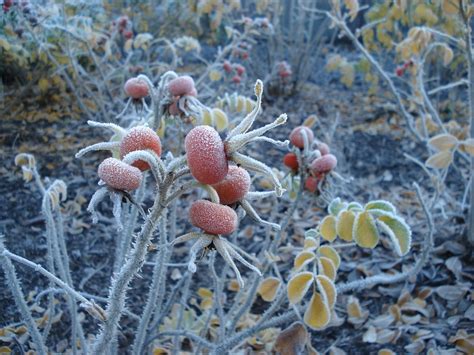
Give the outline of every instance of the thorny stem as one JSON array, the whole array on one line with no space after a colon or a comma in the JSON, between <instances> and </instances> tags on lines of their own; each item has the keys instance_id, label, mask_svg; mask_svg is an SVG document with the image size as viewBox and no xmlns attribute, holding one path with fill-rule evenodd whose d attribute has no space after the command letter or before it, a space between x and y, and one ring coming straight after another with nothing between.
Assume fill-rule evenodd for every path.
<instances>
[{"instance_id":1,"label":"thorny stem","mask_svg":"<svg viewBox=\"0 0 474 355\"><path fill-rule=\"evenodd\" d=\"M465 53L468 64L468 76L469 104L470 126L470 137L474 139L474 60L472 46L472 40L471 27L469 22L470 20L463 6L463 1L459 0L459 6L461 14L465 27L465 47L466 53ZM470 202L468 222L468 239L472 246L474 243L474 156L471 156L470 171L471 171L470 188Z\"/></svg>"},{"instance_id":2,"label":"thorny stem","mask_svg":"<svg viewBox=\"0 0 474 355\"><path fill-rule=\"evenodd\" d=\"M5 249L4 242L4 237L0 235L0 264L4 271L8 287L9 287L13 295L14 300L19 310L31 336L36 346L36 351L41 355L47 355L47 350L35 322L25 301L25 298L18 279L16 273L14 266L11 262L9 252Z\"/></svg>"},{"instance_id":3,"label":"thorny stem","mask_svg":"<svg viewBox=\"0 0 474 355\"><path fill-rule=\"evenodd\" d=\"M132 279L138 272L144 263L148 245L152 235L157 226L156 222L161 216L165 207L164 202L169 188L174 181L174 173L172 172L167 175L162 183L159 187L159 192L156 197L152 208L141 231L137 237L134 248L131 252L129 257L117 276L112 282L111 288L109 294L109 300L106 312L106 321L94 344L92 353L97 354L101 354L105 353L109 342L115 339L119 322L125 305L125 298L127 289L129 284Z\"/></svg>"}]
</instances>

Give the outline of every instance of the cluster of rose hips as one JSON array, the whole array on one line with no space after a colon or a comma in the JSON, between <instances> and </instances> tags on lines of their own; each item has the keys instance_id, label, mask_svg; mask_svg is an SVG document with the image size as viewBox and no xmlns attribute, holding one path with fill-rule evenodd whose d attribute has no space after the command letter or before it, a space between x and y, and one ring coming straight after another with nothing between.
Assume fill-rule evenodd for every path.
<instances>
[{"instance_id":1,"label":"cluster of rose hips","mask_svg":"<svg viewBox=\"0 0 474 355\"><path fill-rule=\"evenodd\" d=\"M290 65L285 61L281 61L276 64L276 67L278 75L280 78L285 79L292 75L292 70Z\"/></svg>"},{"instance_id":2,"label":"cluster of rose hips","mask_svg":"<svg viewBox=\"0 0 474 355\"><path fill-rule=\"evenodd\" d=\"M6 13L10 10L10 8L13 4L13 0L4 0L2 7L5 14Z\"/></svg>"},{"instance_id":3,"label":"cluster of rose hips","mask_svg":"<svg viewBox=\"0 0 474 355\"><path fill-rule=\"evenodd\" d=\"M122 16L117 19L117 20L112 22L112 26L117 27L119 33L123 36L124 39L130 39L133 37L133 33L131 29L132 25L132 23L127 16Z\"/></svg>"},{"instance_id":4,"label":"cluster of rose hips","mask_svg":"<svg viewBox=\"0 0 474 355\"><path fill-rule=\"evenodd\" d=\"M294 128L289 137L292 145L302 153L306 145L304 136L305 134L309 152L307 155L310 160L309 166L303 168L307 174L305 181L305 189L310 192L314 193L319 191L319 185L332 170L334 170L337 164L337 158L332 154L330 154L330 149L328 145L324 143L315 141L313 132L308 126L299 126ZM300 171L298 156L295 152L289 152L284 156L283 161L284 165L290 168L295 175ZM315 149L312 151L313 145Z\"/></svg>"},{"instance_id":5,"label":"cluster of rose hips","mask_svg":"<svg viewBox=\"0 0 474 355\"><path fill-rule=\"evenodd\" d=\"M231 81L237 84L241 83L242 77L245 73L246 71L244 66L240 64L236 63L231 63L230 61L226 60L225 60L223 64L223 68L224 72L230 75L233 75Z\"/></svg>"},{"instance_id":6,"label":"cluster of rose hips","mask_svg":"<svg viewBox=\"0 0 474 355\"><path fill-rule=\"evenodd\" d=\"M413 64L414 64L412 60L408 60L410 61L406 61L403 65L397 67L395 71L395 72L398 77L402 77L407 69L413 66Z\"/></svg>"},{"instance_id":7,"label":"cluster of rose hips","mask_svg":"<svg viewBox=\"0 0 474 355\"><path fill-rule=\"evenodd\" d=\"M249 52L251 48L252 47L250 43L243 41L242 41L234 48L232 52L232 56L236 58L240 58L242 60L247 60L249 57Z\"/></svg>"}]
</instances>

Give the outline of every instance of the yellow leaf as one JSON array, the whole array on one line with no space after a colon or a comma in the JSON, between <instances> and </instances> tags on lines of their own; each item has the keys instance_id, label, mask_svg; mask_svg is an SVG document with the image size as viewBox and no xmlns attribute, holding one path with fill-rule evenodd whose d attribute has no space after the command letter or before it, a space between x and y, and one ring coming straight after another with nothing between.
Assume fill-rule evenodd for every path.
<instances>
[{"instance_id":1,"label":"yellow leaf","mask_svg":"<svg viewBox=\"0 0 474 355\"><path fill-rule=\"evenodd\" d=\"M318 275L317 277L316 275L316 280L319 290L324 297L323 298L328 301L327 302L330 309L334 307L337 297L337 291L335 285L333 281L327 277L323 275Z\"/></svg>"},{"instance_id":2,"label":"yellow leaf","mask_svg":"<svg viewBox=\"0 0 474 355\"><path fill-rule=\"evenodd\" d=\"M335 280L336 278L336 268L332 260L326 257L320 257L318 260L318 265L320 270L320 274L324 275L331 279L331 280Z\"/></svg>"},{"instance_id":3,"label":"yellow leaf","mask_svg":"<svg viewBox=\"0 0 474 355\"><path fill-rule=\"evenodd\" d=\"M314 115L310 115L304 120L303 125L304 126L311 128L318 122L318 120L317 116L313 114Z\"/></svg>"},{"instance_id":4,"label":"yellow leaf","mask_svg":"<svg viewBox=\"0 0 474 355\"><path fill-rule=\"evenodd\" d=\"M462 148L468 153L473 156L474 156L474 138L469 138L461 143Z\"/></svg>"},{"instance_id":5,"label":"yellow leaf","mask_svg":"<svg viewBox=\"0 0 474 355\"><path fill-rule=\"evenodd\" d=\"M346 309L347 311L348 316L354 318L362 318L364 315L358 299L357 298L353 296L349 296Z\"/></svg>"},{"instance_id":6,"label":"yellow leaf","mask_svg":"<svg viewBox=\"0 0 474 355\"><path fill-rule=\"evenodd\" d=\"M444 45L443 47L444 51L443 58L443 65L446 66L451 63L452 60L454 56L454 54L452 50L448 45Z\"/></svg>"},{"instance_id":7,"label":"yellow leaf","mask_svg":"<svg viewBox=\"0 0 474 355\"><path fill-rule=\"evenodd\" d=\"M222 77L222 73L220 71L216 70L211 70L209 73L209 77L211 81L219 81Z\"/></svg>"},{"instance_id":8,"label":"yellow leaf","mask_svg":"<svg viewBox=\"0 0 474 355\"><path fill-rule=\"evenodd\" d=\"M213 126L214 122L213 121L213 116L211 113L211 111L205 108L203 108L202 111L202 124L204 125Z\"/></svg>"},{"instance_id":9,"label":"yellow leaf","mask_svg":"<svg viewBox=\"0 0 474 355\"><path fill-rule=\"evenodd\" d=\"M460 13L459 8L459 4L458 0L442 0L442 4L443 12L447 14L453 15L454 14L458 14Z\"/></svg>"},{"instance_id":10,"label":"yellow leaf","mask_svg":"<svg viewBox=\"0 0 474 355\"><path fill-rule=\"evenodd\" d=\"M198 295L202 298L211 298L213 297L213 293L210 289L206 288L199 288L197 292Z\"/></svg>"},{"instance_id":11,"label":"yellow leaf","mask_svg":"<svg viewBox=\"0 0 474 355\"><path fill-rule=\"evenodd\" d=\"M301 251L296 257L294 261L294 269L299 270L310 262L315 259L316 255L313 252L309 251Z\"/></svg>"},{"instance_id":12,"label":"yellow leaf","mask_svg":"<svg viewBox=\"0 0 474 355\"><path fill-rule=\"evenodd\" d=\"M344 60L340 55L332 55L328 60L325 67L326 71L333 71L339 68L339 67Z\"/></svg>"},{"instance_id":13,"label":"yellow leaf","mask_svg":"<svg viewBox=\"0 0 474 355\"><path fill-rule=\"evenodd\" d=\"M228 127L228 118L224 111L218 108L214 108L212 111L212 114L217 131L221 132L222 131Z\"/></svg>"},{"instance_id":14,"label":"yellow leaf","mask_svg":"<svg viewBox=\"0 0 474 355\"><path fill-rule=\"evenodd\" d=\"M153 355L168 355L170 354L169 350L160 346L157 346L153 348Z\"/></svg>"},{"instance_id":15,"label":"yellow leaf","mask_svg":"<svg viewBox=\"0 0 474 355\"><path fill-rule=\"evenodd\" d=\"M321 235L324 239L333 242L337 235L336 228L336 219L337 218L332 215L327 215L321 222L320 227L320 231Z\"/></svg>"},{"instance_id":16,"label":"yellow leaf","mask_svg":"<svg viewBox=\"0 0 474 355\"><path fill-rule=\"evenodd\" d=\"M400 218L396 216L384 215L385 216L380 216L377 220L379 224L382 228L389 236L394 244L395 250L399 256L403 256L407 254L410 249L411 245L411 231L408 225Z\"/></svg>"},{"instance_id":17,"label":"yellow leaf","mask_svg":"<svg viewBox=\"0 0 474 355\"><path fill-rule=\"evenodd\" d=\"M250 99L246 99L246 112L247 114L251 112L254 108L255 107L255 103L254 101Z\"/></svg>"},{"instance_id":18,"label":"yellow leaf","mask_svg":"<svg viewBox=\"0 0 474 355\"><path fill-rule=\"evenodd\" d=\"M304 315L304 321L310 328L318 330L323 328L329 323L330 319L330 310L328 304L324 302L323 297L317 292L313 294L308 307Z\"/></svg>"},{"instance_id":19,"label":"yellow leaf","mask_svg":"<svg viewBox=\"0 0 474 355\"><path fill-rule=\"evenodd\" d=\"M345 5L348 10L349 10L350 20L352 21L356 18L357 14L359 11L359 5L358 0L344 0Z\"/></svg>"},{"instance_id":20,"label":"yellow leaf","mask_svg":"<svg viewBox=\"0 0 474 355\"><path fill-rule=\"evenodd\" d=\"M314 278L313 274L310 272L301 272L292 277L289 281L287 287L287 291L289 300L291 304L295 304L301 301L304 296L313 282Z\"/></svg>"},{"instance_id":21,"label":"yellow leaf","mask_svg":"<svg viewBox=\"0 0 474 355\"><path fill-rule=\"evenodd\" d=\"M353 226L355 218L355 216L354 212L350 210L341 211L337 219L336 230L337 230L337 234L343 240L348 242L352 241L353 237Z\"/></svg>"},{"instance_id":22,"label":"yellow leaf","mask_svg":"<svg viewBox=\"0 0 474 355\"><path fill-rule=\"evenodd\" d=\"M425 163L426 166L436 169L440 169L447 168L451 163L453 159L453 152L448 150L444 150L446 151L441 151L429 157Z\"/></svg>"},{"instance_id":23,"label":"yellow leaf","mask_svg":"<svg viewBox=\"0 0 474 355\"><path fill-rule=\"evenodd\" d=\"M447 133L443 133L435 136L429 139L428 144L439 151L442 151L449 150L455 147L458 143L458 141L456 137L452 135Z\"/></svg>"},{"instance_id":24,"label":"yellow leaf","mask_svg":"<svg viewBox=\"0 0 474 355\"><path fill-rule=\"evenodd\" d=\"M11 354L12 352L10 348L6 346L1 346L0 349L0 354Z\"/></svg>"},{"instance_id":25,"label":"yellow leaf","mask_svg":"<svg viewBox=\"0 0 474 355\"><path fill-rule=\"evenodd\" d=\"M311 237L306 237L304 241L304 245L303 249L306 250L314 250L319 247L319 243L315 238Z\"/></svg>"},{"instance_id":26,"label":"yellow leaf","mask_svg":"<svg viewBox=\"0 0 474 355\"><path fill-rule=\"evenodd\" d=\"M337 271L340 265L340 257L337 251L332 247L327 245L324 245L319 248L319 251L320 255L324 256L330 259L333 263Z\"/></svg>"},{"instance_id":27,"label":"yellow leaf","mask_svg":"<svg viewBox=\"0 0 474 355\"><path fill-rule=\"evenodd\" d=\"M279 279L274 277L268 277L262 281L257 291L264 301L268 302L272 302L275 299L276 295L281 283Z\"/></svg>"},{"instance_id":28,"label":"yellow leaf","mask_svg":"<svg viewBox=\"0 0 474 355\"><path fill-rule=\"evenodd\" d=\"M5 38L1 37L0 38L0 47L4 49L5 51L9 51L11 49L11 45L10 44Z\"/></svg>"},{"instance_id":29,"label":"yellow leaf","mask_svg":"<svg viewBox=\"0 0 474 355\"><path fill-rule=\"evenodd\" d=\"M374 248L377 244L379 240L379 234L375 225L374 219L369 212L365 211L357 215L354 222L353 233L355 242L361 247L370 248Z\"/></svg>"},{"instance_id":30,"label":"yellow leaf","mask_svg":"<svg viewBox=\"0 0 474 355\"><path fill-rule=\"evenodd\" d=\"M38 85L40 92L44 94L45 93L47 92L49 85L49 80L45 78L41 78L38 83Z\"/></svg>"}]
</instances>

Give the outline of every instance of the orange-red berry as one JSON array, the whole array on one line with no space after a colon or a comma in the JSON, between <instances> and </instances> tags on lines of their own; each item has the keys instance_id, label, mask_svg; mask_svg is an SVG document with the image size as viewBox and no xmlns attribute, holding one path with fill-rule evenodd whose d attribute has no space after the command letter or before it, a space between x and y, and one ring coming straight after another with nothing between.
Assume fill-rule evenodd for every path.
<instances>
[{"instance_id":1,"label":"orange-red berry","mask_svg":"<svg viewBox=\"0 0 474 355\"><path fill-rule=\"evenodd\" d=\"M115 158L107 158L99 165L98 170L98 175L102 181L103 181L109 186L116 189L129 191L137 189L140 185L142 180L142 175L141 171L137 168L127 164Z\"/></svg>"},{"instance_id":2,"label":"orange-red berry","mask_svg":"<svg viewBox=\"0 0 474 355\"><path fill-rule=\"evenodd\" d=\"M215 184L223 180L227 174L228 170L228 163L223 142L218 133L214 128L206 125L202 125L194 128L188 133L185 139L185 148L188 165L192 174L195 179L204 184Z\"/></svg>"},{"instance_id":3,"label":"orange-red berry","mask_svg":"<svg viewBox=\"0 0 474 355\"><path fill-rule=\"evenodd\" d=\"M330 153L330 149L328 145L324 143L320 142L317 145L318 150L319 150L322 156L326 155Z\"/></svg>"},{"instance_id":4,"label":"orange-red berry","mask_svg":"<svg viewBox=\"0 0 474 355\"><path fill-rule=\"evenodd\" d=\"M334 155L330 154L327 154L315 159L311 164L311 168L312 172L316 174L321 173L326 173L332 170L336 167L337 163L337 159Z\"/></svg>"},{"instance_id":5,"label":"orange-red berry","mask_svg":"<svg viewBox=\"0 0 474 355\"><path fill-rule=\"evenodd\" d=\"M238 76L242 76L245 72L245 67L240 64L236 64L235 66L235 70L236 70Z\"/></svg>"},{"instance_id":6,"label":"orange-red berry","mask_svg":"<svg viewBox=\"0 0 474 355\"><path fill-rule=\"evenodd\" d=\"M134 99L141 99L146 97L149 93L149 89L147 84L144 80L136 78L132 78L128 80L127 81L124 86L124 90L127 96L131 97Z\"/></svg>"},{"instance_id":7,"label":"orange-red berry","mask_svg":"<svg viewBox=\"0 0 474 355\"><path fill-rule=\"evenodd\" d=\"M230 62L226 60L223 64L223 68L225 72L230 73L232 70L232 66Z\"/></svg>"},{"instance_id":8,"label":"orange-red berry","mask_svg":"<svg viewBox=\"0 0 474 355\"><path fill-rule=\"evenodd\" d=\"M216 184L212 185L218 194L220 199L220 203L227 205L237 202L245 196L249 190L251 181L249 173L244 169L240 167L234 166L230 166L228 172L226 176L223 180Z\"/></svg>"},{"instance_id":9,"label":"orange-red berry","mask_svg":"<svg viewBox=\"0 0 474 355\"><path fill-rule=\"evenodd\" d=\"M305 181L305 189L313 193L317 191L318 189L318 185L320 181L321 180L317 178L312 176L309 176Z\"/></svg>"},{"instance_id":10,"label":"orange-red berry","mask_svg":"<svg viewBox=\"0 0 474 355\"><path fill-rule=\"evenodd\" d=\"M232 81L237 84L239 84L241 81L241 77L239 75L235 75L234 77L233 75Z\"/></svg>"},{"instance_id":11,"label":"orange-red berry","mask_svg":"<svg viewBox=\"0 0 474 355\"><path fill-rule=\"evenodd\" d=\"M294 128L289 137L290 138L290 142L295 146L299 148L304 148L304 141L302 131L303 129L306 133L306 137L307 135L309 145L311 145L314 139L314 135L311 129L305 126L297 126L299 127Z\"/></svg>"},{"instance_id":12,"label":"orange-red berry","mask_svg":"<svg viewBox=\"0 0 474 355\"><path fill-rule=\"evenodd\" d=\"M298 168L299 166L297 157L295 153L289 152L291 153L288 153L284 156L283 161L284 165L292 169L293 170L298 170Z\"/></svg>"},{"instance_id":13,"label":"orange-red berry","mask_svg":"<svg viewBox=\"0 0 474 355\"><path fill-rule=\"evenodd\" d=\"M191 93L195 87L194 80L189 76L185 75L174 79L170 81L168 85L169 91L170 92L172 96L177 96L190 95Z\"/></svg>"},{"instance_id":14,"label":"orange-red berry","mask_svg":"<svg viewBox=\"0 0 474 355\"><path fill-rule=\"evenodd\" d=\"M230 234L236 230L238 223L238 218L236 213L232 208L205 200L198 200L191 205L189 213L190 222L195 226L203 230L207 233L217 235L225 235Z\"/></svg>"},{"instance_id":15,"label":"orange-red berry","mask_svg":"<svg viewBox=\"0 0 474 355\"><path fill-rule=\"evenodd\" d=\"M129 153L134 151L141 150L151 150L160 157L162 152L161 142L159 136L151 128L143 126L138 126L130 129L126 134L122 140L120 144L120 154L122 158ZM136 167L142 171L148 170L150 168L149 164L142 160L138 160L132 164L135 168Z\"/></svg>"}]
</instances>

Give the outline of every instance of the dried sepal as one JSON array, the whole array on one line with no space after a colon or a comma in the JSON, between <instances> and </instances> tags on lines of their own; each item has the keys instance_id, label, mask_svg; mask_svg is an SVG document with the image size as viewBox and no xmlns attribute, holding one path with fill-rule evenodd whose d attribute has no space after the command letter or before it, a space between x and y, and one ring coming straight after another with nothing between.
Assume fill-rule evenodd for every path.
<instances>
[{"instance_id":1,"label":"dried sepal","mask_svg":"<svg viewBox=\"0 0 474 355\"><path fill-rule=\"evenodd\" d=\"M399 256L403 256L407 254L410 249L411 245L411 229L405 222L401 217L395 216L385 215L387 216L380 216L377 220L377 222L384 232L388 234L394 246L396 252Z\"/></svg>"},{"instance_id":2,"label":"dried sepal","mask_svg":"<svg viewBox=\"0 0 474 355\"><path fill-rule=\"evenodd\" d=\"M36 162L35 157L31 154L25 153L21 153L16 155L14 161L16 166L21 166L23 177L26 183L27 182L31 181L33 177L33 172L36 168Z\"/></svg>"},{"instance_id":3,"label":"dried sepal","mask_svg":"<svg viewBox=\"0 0 474 355\"><path fill-rule=\"evenodd\" d=\"M326 240L331 242L335 239L337 235L336 228L336 217L332 215L327 215L321 222L319 226L319 230L322 237Z\"/></svg>"},{"instance_id":4,"label":"dried sepal","mask_svg":"<svg viewBox=\"0 0 474 355\"><path fill-rule=\"evenodd\" d=\"M291 304L295 304L301 301L314 281L314 277L313 273L309 272L301 272L292 277L289 281L287 285L287 290L288 298Z\"/></svg>"},{"instance_id":5,"label":"dried sepal","mask_svg":"<svg viewBox=\"0 0 474 355\"><path fill-rule=\"evenodd\" d=\"M324 328L328 324L330 320L330 309L328 304L323 298L321 294L315 291L312 296L308 306L304 315L304 319L305 323L311 328L317 330Z\"/></svg>"},{"instance_id":6,"label":"dried sepal","mask_svg":"<svg viewBox=\"0 0 474 355\"><path fill-rule=\"evenodd\" d=\"M474 156L474 138L469 138L462 142L461 141L461 145L462 149L472 156Z\"/></svg>"},{"instance_id":7,"label":"dried sepal","mask_svg":"<svg viewBox=\"0 0 474 355\"><path fill-rule=\"evenodd\" d=\"M375 224L375 219L369 212L365 211L358 214L355 219L353 228L353 232L354 240L359 246L367 248L374 248L377 244L379 240L379 234L377 228Z\"/></svg>"},{"instance_id":8,"label":"dried sepal","mask_svg":"<svg viewBox=\"0 0 474 355\"><path fill-rule=\"evenodd\" d=\"M275 298L280 287L281 283L281 282L278 278L274 277L268 277L261 282L259 287L257 291L264 301L268 302L272 302Z\"/></svg>"},{"instance_id":9,"label":"dried sepal","mask_svg":"<svg viewBox=\"0 0 474 355\"><path fill-rule=\"evenodd\" d=\"M439 151L442 151L449 150L455 147L458 143L458 139L454 136L450 134L446 133L444 133L435 136L431 138L428 142L429 145Z\"/></svg>"}]
</instances>

